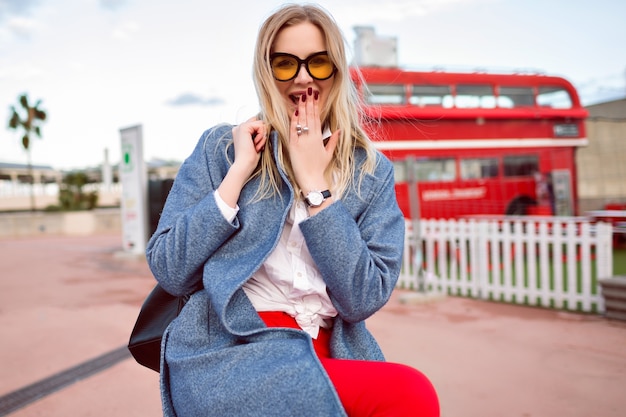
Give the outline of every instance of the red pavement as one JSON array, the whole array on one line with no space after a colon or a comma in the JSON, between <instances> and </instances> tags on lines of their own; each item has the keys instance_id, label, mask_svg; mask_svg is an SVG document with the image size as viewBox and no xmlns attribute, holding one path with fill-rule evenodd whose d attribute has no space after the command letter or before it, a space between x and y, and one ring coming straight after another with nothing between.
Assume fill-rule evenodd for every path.
<instances>
[{"instance_id":1,"label":"red pavement","mask_svg":"<svg viewBox=\"0 0 626 417\"><path fill-rule=\"evenodd\" d=\"M400 303L410 293L398 291L388 305L368 321L368 325L380 342L389 360L406 363L421 369L431 378L440 395L443 417L619 417L626 416L626 323L607 320L599 316L574 314L450 297L420 302ZM142 301L154 284L145 260L115 256L121 249L121 238L115 234L83 237L46 236L0 240L0 392L1 396L125 345ZM121 416L161 416L157 374L127 359L101 372L47 396L11 414L16 417Z\"/></svg>"}]
</instances>

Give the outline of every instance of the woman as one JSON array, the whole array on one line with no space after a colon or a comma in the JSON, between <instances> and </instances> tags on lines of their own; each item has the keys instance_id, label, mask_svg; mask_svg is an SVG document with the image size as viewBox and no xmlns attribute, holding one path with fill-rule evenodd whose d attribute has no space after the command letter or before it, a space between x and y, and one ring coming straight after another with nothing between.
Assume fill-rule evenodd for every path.
<instances>
[{"instance_id":1,"label":"woman","mask_svg":"<svg viewBox=\"0 0 626 417\"><path fill-rule=\"evenodd\" d=\"M238 126L221 125L204 132L191 156L183 163L165 205L158 228L148 243L147 258L153 273L164 289L178 296L195 291L177 319L172 322L163 338L161 383L165 416L376 416L439 416L439 408L434 388L421 373L403 365L387 363L363 321L387 303L399 274L403 249L404 220L395 200L392 165L375 150L360 126L356 95L349 77L342 35L332 17L316 6L287 5L269 17L261 27L255 53L254 78L261 109L260 115Z\"/></svg>"}]
</instances>

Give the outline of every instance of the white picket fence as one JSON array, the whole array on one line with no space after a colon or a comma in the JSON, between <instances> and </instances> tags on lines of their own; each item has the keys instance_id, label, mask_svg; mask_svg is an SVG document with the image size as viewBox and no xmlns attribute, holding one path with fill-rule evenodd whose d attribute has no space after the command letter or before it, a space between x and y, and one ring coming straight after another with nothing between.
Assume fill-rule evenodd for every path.
<instances>
[{"instance_id":1,"label":"white picket fence","mask_svg":"<svg viewBox=\"0 0 626 417\"><path fill-rule=\"evenodd\" d=\"M438 293L574 311L603 313L604 307L598 279L613 276L612 225L603 223L590 224L587 219L566 217L540 217L525 216L494 219L442 220L421 219L417 224L420 234L414 237L412 222L407 221L407 228L403 269L397 286L429 293Z\"/></svg>"}]
</instances>

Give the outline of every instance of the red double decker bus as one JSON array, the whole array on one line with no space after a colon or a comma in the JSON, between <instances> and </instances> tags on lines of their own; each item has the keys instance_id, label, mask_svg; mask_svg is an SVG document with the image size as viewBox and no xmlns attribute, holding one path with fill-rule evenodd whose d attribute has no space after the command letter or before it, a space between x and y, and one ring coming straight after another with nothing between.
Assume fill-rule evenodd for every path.
<instances>
[{"instance_id":1,"label":"red double decker bus","mask_svg":"<svg viewBox=\"0 0 626 417\"><path fill-rule=\"evenodd\" d=\"M372 121L365 127L376 140L377 147L393 161L395 168L396 192L399 204L406 217L439 218L455 218L471 215L575 215L577 211L575 152L577 148L587 144L584 122L587 115L572 84L563 78L533 74L462 73L405 71L401 69L365 67L353 71L353 79L365 99L367 115Z\"/></svg>"}]
</instances>

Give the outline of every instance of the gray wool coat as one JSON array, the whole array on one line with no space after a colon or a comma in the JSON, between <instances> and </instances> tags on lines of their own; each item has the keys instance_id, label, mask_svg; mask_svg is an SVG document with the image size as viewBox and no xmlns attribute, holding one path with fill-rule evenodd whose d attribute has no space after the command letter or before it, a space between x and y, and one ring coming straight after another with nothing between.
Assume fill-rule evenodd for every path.
<instances>
[{"instance_id":1,"label":"gray wool coat","mask_svg":"<svg viewBox=\"0 0 626 417\"><path fill-rule=\"evenodd\" d=\"M289 416L346 416L345 412L331 382L316 355L309 334L296 329L266 328L241 287L254 274L277 244L290 207L294 200L294 192L284 173L280 195L258 201L253 198L259 182L253 179L244 187L239 200L240 211L233 223L225 221L212 194L224 177L233 158L233 147L226 145L232 137L232 126L220 125L205 132L190 156L181 166L163 210L157 230L148 242L146 253L152 273L165 290L176 295L187 294L202 281L205 289L194 293L180 314L169 326L163 337L161 368L161 390L164 415L181 417L216 416L284 417ZM325 281L329 295L338 312L333 325L330 346L333 358L384 360L381 350L365 326L364 320L380 309L389 299L399 275L404 239L404 220L395 200L393 166L380 153L374 175L366 175L360 183L360 192L350 189L329 207L299 224L308 248ZM355 159L358 167L364 161L364 151L356 149ZM275 134L265 151L277 148Z\"/></svg>"}]
</instances>

